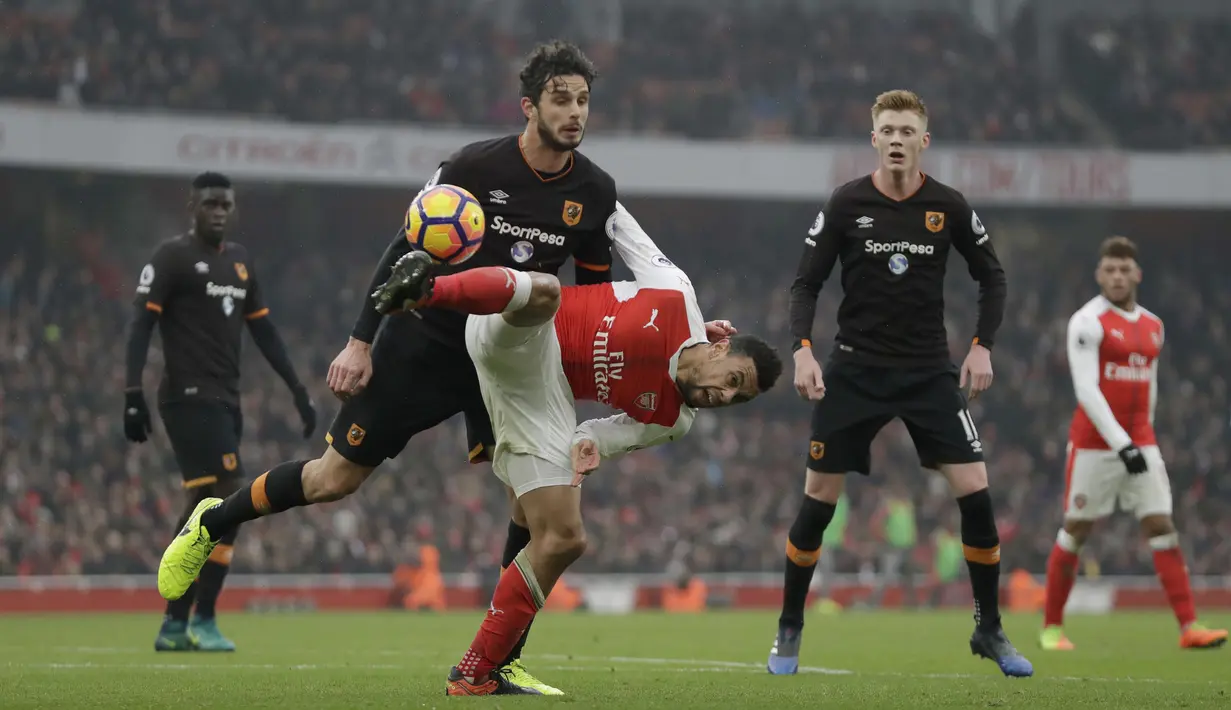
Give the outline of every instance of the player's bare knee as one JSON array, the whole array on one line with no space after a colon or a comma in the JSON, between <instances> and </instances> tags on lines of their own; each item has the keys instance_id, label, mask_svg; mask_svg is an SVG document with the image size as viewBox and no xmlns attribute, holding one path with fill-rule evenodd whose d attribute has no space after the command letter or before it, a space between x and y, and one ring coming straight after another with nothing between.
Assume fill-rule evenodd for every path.
<instances>
[{"instance_id":1,"label":"player's bare knee","mask_svg":"<svg viewBox=\"0 0 1231 710\"><path fill-rule=\"evenodd\" d=\"M527 309L538 312L553 315L559 308L561 301L561 286L558 278L553 275L542 273L531 273L532 289Z\"/></svg>"},{"instance_id":2,"label":"player's bare knee","mask_svg":"<svg viewBox=\"0 0 1231 710\"><path fill-rule=\"evenodd\" d=\"M549 527L543 536L540 544L537 538L532 537L532 541L541 545L542 553L563 566L569 565L581 557L585 552L587 545L587 537L583 526L578 522L574 524L560 524Z\"/></svg>"},{"instance_id":3,"label":"player's bare knee","mask_svg":"<svg viewBox=\"0 0 1231 710\"><path fill-rule=\"evenodd\" d=\"M1066 520L1063 527L1064 531L1079 545L1083 545L1091 533L1093 526L1093 521L1083 520Z\"/></svg>"},{"instance_id":4,"label":"player's bare knee","mask_svg":"<svg viewBox=\"0 0 1231 710\"><path fill-rule=\"evenodd\" d=\"M1175 533L1176 531L1173 520L1170 515L1148 515L1140 519L1140 524L1143 535L1147 538L1152 538Z\"/></svg>"},{"instance_id":5,"label":"player's bare knee","mask_svg":"<svg viewBox=\"0 0 1231 710\"><path fill-rule=\"evenodd\" d=\"M938 466L938 470L946 479L954 496L958 498L980 491L989 487L986 465L982 461L976 462L956 464L942 464Z\"/></svg>"},{"instance_id":6,"label":"player's bare knee","mask_svg":"<svg viewBox=\"0 0 1231 710\"><path fill-rule=\"evenodd\" d=\"M836 505L844 490L845 474L824 473L806 469L805 494L809 497L832 505Z\"/></svg>"}]
</instances>

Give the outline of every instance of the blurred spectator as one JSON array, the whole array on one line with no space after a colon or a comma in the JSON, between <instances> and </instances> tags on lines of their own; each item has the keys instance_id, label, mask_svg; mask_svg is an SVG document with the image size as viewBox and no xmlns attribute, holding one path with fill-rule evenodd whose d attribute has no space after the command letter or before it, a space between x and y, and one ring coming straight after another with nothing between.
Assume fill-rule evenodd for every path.
<instances>
[{"instance_id":1,"label":"blurred spectator","mask_svg":"<svg viewBox=\"0 0 1231 710\"><path fill-rule=\"evenodd\" d=\"M1058 107L1055 90L1043 90L1029 60L1008 38L989 37L966 17L926 8L884 14L847 3L839 11L805 3L655 3L459 0L311 0L267 0L222 4L208 0L89 1L55 14L0 13L0 95L75 105L276 116L295 121L326 122L366 121L506 126L519 120L517 70L533 43L559 35L577 40L599 65L592 126L606 133L626 131L700 138L866 137L870 127L869 108L877 92L909 86L931 102L933 132L951 141L1071 143L1086 139L1086 130Z\"/></svg>"},{"instance_id":2,"label":"blurred spectator","mask_svg":"<svg viewBox=\"0 0 1231 710\"><path fill-rule=\"evenodd\" d=\"M175 524L181 496L173 457L159 426L148 444L129 446L122 436L123 340L135 279L152 245L185 224L180 181L2 170L0 190L11 207L0 215L0 399L0 574L150 573ZM1175 490L1176 515L1194 574L1223 574L1231 563L1231 454L1227 434L1231 335L1224 320L1231 303L1219 254L1225 252L1224 213L1026 211L988 209L982 216L994 235L1009 276L1011 303L993 355L997 383L971 409L985 441L1007 566L1042 571L1060 521L1065 439L1074 402L1063 349L1067 317L1096 292L1092 277L1096 244L1108 233L1122 231L1138 240L1145 260L1144 302L1168 324L1168 343L1162 359L1157 430ZM786 531L798 506L809 426L808 409L787 385L738 410L703 413L685 440L611 462L587 482L584 502L590 546L577 571L662 571L674 562L697 572L779 570ZM235 551L240 572L391 572L424 544L439 550L442 572L497 569L508 515L504 492L486 466L468 466L463 426L456 420L414 439L404 455L386 464L357 494L341 502L294 511L246 527ZM239 186L240 235L264 273L274 315L324 417L332 415L323 373L347 336L367 278L407 197L399 190L340 190L304 185L292 190ZM787 351L786 294L796 254L755 241L797 233L815 217L815 205L631 198L624 201L671 258L691 274L707 317L731 319L741 330L762 334ZM878 553L871 526L884 489L901 486L912 498L921 541L952 522L953 502L943 483L922 473L905 429L895 422L875 441L872 476L849 481L850 509L838 572L852 572L874 562ZM242 456L254 467L319 454L325 443L302 441L286 389L255 353L246 353L243 405L246 431ZM1086 550L1106 574L1151 572L1151 560L1131 518L1115 518ZM955 255L949 295L949 331L956 356L963 356L975 319L974 287ZM840 286L834 281L822 293L817 342L830 337ZM148 378L161 371L160 353L154 348ZM1167 231L1144 233L1147 224L1164 225Z\"/></svg>"}]
</instances>

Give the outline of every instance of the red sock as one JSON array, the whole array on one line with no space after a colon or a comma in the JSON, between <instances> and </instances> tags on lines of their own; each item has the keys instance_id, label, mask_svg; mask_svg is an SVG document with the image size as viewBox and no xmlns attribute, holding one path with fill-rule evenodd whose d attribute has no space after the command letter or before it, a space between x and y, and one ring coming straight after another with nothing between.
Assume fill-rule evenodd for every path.
<instances>
[{"instance_id":1,"label":"red sock","mask_svg":"<svg viewBox=\"0 0 1231 710\"><path fill-rule=\"evenodd\" d=\"M524 565L530 575L528 560L524 552L502 574L494 593L492 603L470 648L457 666L463 676L474 679L482 678L494 670L506 658L537 613L541 605L521 570Z\"/></svg>"},{"instance_id":2,"label":"red sock","mask_svg":"<svg viewBox=\"0 0 1231 710\"><path fill-rule=\"evenodd\" d=\"M1047 566L1045 611L1044 626L1063 625L1064 610L1075 582L1079 558L1077 553L1063 548L1058 541L1053 547L1049 556Z\"/></svg>"},{"instance_id":3,"label":"red sock","mask_svg":"<svg viewBox=\"0 0 1231 710\"><path fill-rule=\"evenodd\" d=\"M1196 615L1187 568L1175 534L1150 539L1156 572L1179 624L1183 629L1196 620Z\"/></svg>"},{"instance_id":4,"label":"red sock","mask_svg":"<svg viewBox=\"0 0 1231 710\"><path fill-rule=\"evenodd\" d=\"M502 313L514 299L519 281L525 279L524 298L529 299L529 276L504 267L478 267L459 273L437 277L434 282L433 293L425 305L455 309L469 314L482 315Z\"/></svg>"}]
</instances>

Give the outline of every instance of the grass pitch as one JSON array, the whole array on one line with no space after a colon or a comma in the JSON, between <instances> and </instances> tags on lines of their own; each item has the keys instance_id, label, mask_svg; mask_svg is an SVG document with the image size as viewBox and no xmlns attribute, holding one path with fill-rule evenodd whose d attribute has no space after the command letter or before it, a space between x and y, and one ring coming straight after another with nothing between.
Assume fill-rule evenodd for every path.
<instances>
[{"instance_id":1,"label":"grass pitch","mask_svg":"<svg viewBox=\"0 0 1231 710\"><path fill-rule=\"evenodd\" d=\"M801 675L770 678L762 668L776 628L776 614L723 612L689 615L644 614L615 616L544 614L535 624L524 661L535 674L569 694L562 698L445 698L444 676L472 640L481 612L438 615L400 613L225 615L220 627L240 645L234 654L154 653L152 644L160 618L148 615L64 615L40 617L0 617L0 708L110 709L269 708L432 708L464 704L504 707L562 703L585 708L743 709L801 707L904 708L1231 707L1231 650L1179 651L1175 624L1168 614L1135 614L1072 618L1067 631L1079 650L1045 655L1035 647L1039 618L1021 615L1005 621L1011 638L1035 664L1035 678L1006 680L991 662L971 657L967 643L972 624L968 613L850 612L833 616L811 615L805 630ZM1231 624L1229 615L1209 615L1207 624Z\"/></svg>"}]
</instances>

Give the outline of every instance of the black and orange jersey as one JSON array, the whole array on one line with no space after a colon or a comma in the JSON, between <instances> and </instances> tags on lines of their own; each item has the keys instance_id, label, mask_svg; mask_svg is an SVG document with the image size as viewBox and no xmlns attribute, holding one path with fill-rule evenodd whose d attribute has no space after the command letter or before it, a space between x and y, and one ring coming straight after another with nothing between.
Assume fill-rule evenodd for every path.
<instances>
[{"instance_id":1,"label":"black and orange jersey","mask_svg":"<svg viewBox=\"0 0 1231 710\"><path fill-rule=\"evenodd\" d=\"M162 242L141 271L135 299L136 305L157 313L163 345L165 366L159 389L159 400L166 402L185 398L210 397L238 404L242 332L245 322L268 314L254 267L245 248L233 242L224 242L221 248L209 246L191 234L184 234Z\"/></svg>"},{"instance_id":2,"label":"black and orange jersey","mask_svg":"<svg viewBox=\"0 0 1231 710\"><path fill-rule=\"evenodd\" d=\"M818 294L839 259L844 296L839 307L833 357L879 366L915 366L949 361L950 357L944 314L944 284L949 253L954 249L965 259L970 275L979 283L979 317L973 338L990 348L1005 311L1006 280L988 231L960 192L928 176L912 196L898 202L880 192L870 174L837 188L804 237L805 246L790 294L790 325L797 347L810 341Z\"/></svg>"},{"instance_id":3,"label":"black and orange jersey","mask_svg":"<svg viewBox=\"0 0 1231 710\"><path fill-rule=\"evenodd\" d=\"M446 274L483 266L502 266L520 270L556 274L571 256L577 268L577 283L600 283L610 281L612 259L610 239L606 232L606 223L615 211L617 193L614 179L580 152L572 151L564 168L556 174L543 174L531 168L520 149L519 134L468 144L442 163L423 189L444 183L465 189L477 199L485 212L486 224L483 244L471 259L453 267L441 267L439 273ZM441 309L425 309L410 315L393 316L386 328L393 334L413 331L416 338L423 331L464 351L465 314ZM368 299L352 334L360 340L371 342L381 319ZM385 258L385 268L411 248L399 232Z\"/></svg>"}]
</instances>

